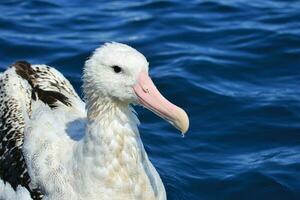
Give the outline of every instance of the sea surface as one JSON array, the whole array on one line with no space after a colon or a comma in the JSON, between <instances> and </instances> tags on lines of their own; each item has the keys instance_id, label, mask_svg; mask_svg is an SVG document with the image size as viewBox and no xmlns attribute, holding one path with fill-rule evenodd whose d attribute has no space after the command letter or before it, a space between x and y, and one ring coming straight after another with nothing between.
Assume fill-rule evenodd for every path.
<instances>
[{"instance_id":1,"label":"sea surface","mask_svg":"<svg viewBox=\"0 0 300 200\"><path fill-rule=\"evenodd\" d=\"M190 129L184 139L173 127L147 110L137 107L141 124L140 131L145 148L151 160L161 176L170 200L296 200L300 200L300 0L202 0L135 1L35 0L0 0L0 72L18 60L26 60L34 64L45 63L58 69L69 79L81 95L81 76L84 63L94 50L105 42L114 41L125 43L134 47L146 56L150 64L150 73L157 86L166 97L187 111L190 118Z\"/></svg>"}]
</instances>

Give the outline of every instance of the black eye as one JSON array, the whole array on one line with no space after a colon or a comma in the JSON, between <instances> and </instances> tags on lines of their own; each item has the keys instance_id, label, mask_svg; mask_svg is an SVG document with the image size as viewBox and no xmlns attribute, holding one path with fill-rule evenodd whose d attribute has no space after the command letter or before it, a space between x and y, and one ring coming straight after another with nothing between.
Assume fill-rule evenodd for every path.
<instances>
[{"instance_id":1,"label":"black eye","mask_svg":"<svg viewBox=\"0 0 300 200\"><path fill-rule=\"evenodd\" d=\"M118 66L112 66L112 68L113 68L115 73L119 73L123 70Z\"/></svg>"}]
</instances>

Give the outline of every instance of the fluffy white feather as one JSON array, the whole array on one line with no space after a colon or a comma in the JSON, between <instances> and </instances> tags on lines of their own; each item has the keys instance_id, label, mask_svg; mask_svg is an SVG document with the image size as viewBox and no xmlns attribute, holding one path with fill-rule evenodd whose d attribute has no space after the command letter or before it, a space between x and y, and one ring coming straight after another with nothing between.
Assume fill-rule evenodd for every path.
<instances>
[{"instance_id":1,"label":"fluffy white feather","mask_svg":"<svg viewBox=\"0 0 300 200\"><path fill-rule=\"evenodd\" d=\"M13 189L9 183L4 183L3 180L0 179L0 199L3 200L32 200L28 191L25 187L19 186L17 187L16 191Z\"/></svg>"}]
</instances>

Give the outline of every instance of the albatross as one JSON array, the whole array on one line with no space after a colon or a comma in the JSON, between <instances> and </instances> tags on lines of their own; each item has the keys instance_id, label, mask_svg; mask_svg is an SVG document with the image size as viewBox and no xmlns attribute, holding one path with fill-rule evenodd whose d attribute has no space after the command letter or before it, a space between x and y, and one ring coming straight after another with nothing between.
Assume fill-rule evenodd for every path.
<instances>
[{"instance_id":1,"label":"albatross","mask_svg":"<svg viewBox=\"0 0 300 200\"><path fill-rule=\"evenodd\" d=\"M166 199L166 192L162 181L158 173L150 161L144 148L138 129L139 121L132 106L136 104L143 106L170 123L183 134L187 132L189 125L189 120L186 112L163 97L152 81L148 73L149 64L143 54L125 44L111 42L100 46L85 63L83 74L83 84L84 102L78 95L68 80L59 72L53 68L45 65L32 65L25 61L18 61L0 75L0 178L15 189L24 186L29 192L32 199L63 200L97 200L162 200Z\"/></svg>"}]
</instances>

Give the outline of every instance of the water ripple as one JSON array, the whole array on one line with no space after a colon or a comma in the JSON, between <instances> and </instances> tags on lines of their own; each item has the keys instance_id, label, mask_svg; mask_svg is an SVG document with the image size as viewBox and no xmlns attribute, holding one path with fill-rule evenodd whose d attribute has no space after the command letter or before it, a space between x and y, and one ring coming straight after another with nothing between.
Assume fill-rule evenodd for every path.
<instances>
[{"instance_id":1,"label":"water ripple","mask_svg":"<svg viewBox=\"0 0 300 200\"><path fill-rule=\"evenodd\" d=\"M271 0L259 1L227 0L181 1L177 0L110 1L88 1L76 0L72 1L60 0L55 1L45 0L3 0L0 5L0 45L0 67L1 71L17 60L24 59L34 63L45 63L55 67L64 73L81 95L81 75L84 62L95 48L106 41L117 41L130 44L146 55L150 64L150 73L157 86L167 98L186 109L190 117L191 129L184 139L167 123L142 108L136 107L142 122L141 135L150 158L161 175L165 185L169 199L300 199L300 159L299 155L300 133L300 22L300 2L295 0Z\"/></svg>"}]
</instances>

